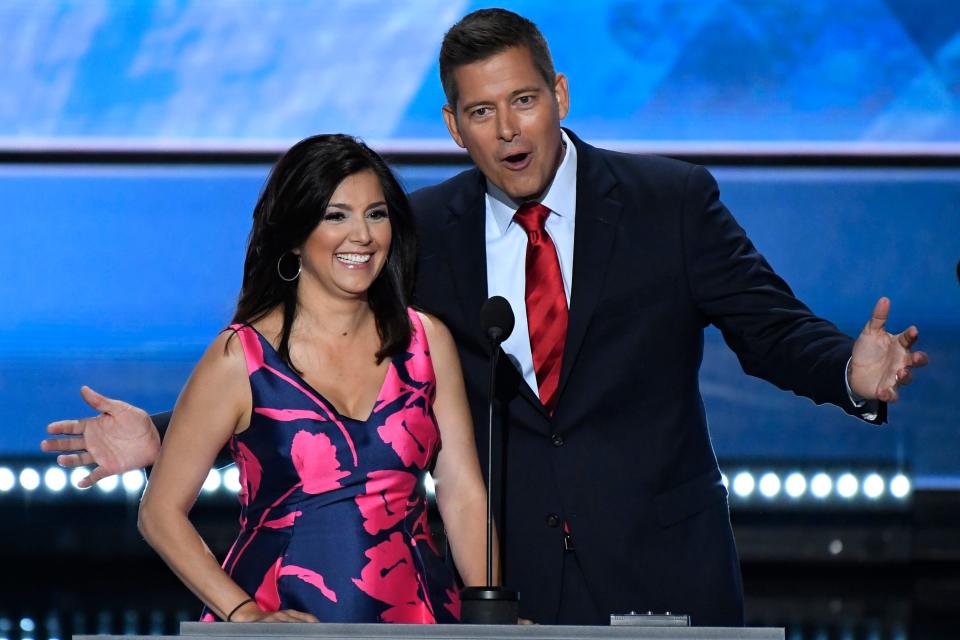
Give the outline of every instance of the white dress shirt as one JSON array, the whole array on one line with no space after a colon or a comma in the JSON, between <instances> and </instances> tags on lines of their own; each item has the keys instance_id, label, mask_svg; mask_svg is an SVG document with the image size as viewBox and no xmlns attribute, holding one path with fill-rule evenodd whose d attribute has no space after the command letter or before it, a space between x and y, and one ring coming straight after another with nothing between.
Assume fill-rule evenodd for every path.
<instances>
[{"instance_id":1,"label":"white dress shirt","mask_svg":"<svg viewBox=\"0 0 960 640\"><path fill-rule=\"evenodd\" d=\"M525 298L525 285L527 234L521 226L513 221L513 216L522 203L515 201L487 180L485 203L486 215L485 226L488 296L500 295L508 300L516 318L514 330L502 347L508 357L522 374L526 382L539 398L539 394L529 338ZM568 306L571 299L574 247L577 157L575 147L566 134L561 132L565 148L561 164L553 180L540 200L550 211L545 223L546 230L556 247Z\"/></svg>"}]
</instances>

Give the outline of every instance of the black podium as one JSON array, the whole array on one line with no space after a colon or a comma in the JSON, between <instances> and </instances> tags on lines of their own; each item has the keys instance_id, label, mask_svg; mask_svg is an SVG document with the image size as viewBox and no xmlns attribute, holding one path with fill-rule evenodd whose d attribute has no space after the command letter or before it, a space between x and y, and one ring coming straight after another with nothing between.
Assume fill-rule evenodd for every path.
<instances>
[{"instance_id":1,"label":"black podium","mask_svg":"<svg viewBox=\"0 0 960 640\"><path fill-rule=\"evenodd\" d=\"M514 625L439 625L292 623L210 623L186 622L181 624L179 638L183 640L268 640L279 638L286 640L561 640L785 640L784 628L662 627ZM172 636L140 636L78 635L72 640L171 640Z\"/></svg>"}]
</instances>

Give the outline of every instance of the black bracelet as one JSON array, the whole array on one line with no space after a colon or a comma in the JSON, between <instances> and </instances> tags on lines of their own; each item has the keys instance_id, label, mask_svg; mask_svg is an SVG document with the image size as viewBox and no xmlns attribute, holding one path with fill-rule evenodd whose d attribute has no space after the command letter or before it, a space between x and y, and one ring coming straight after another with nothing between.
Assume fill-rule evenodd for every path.
<instances>
[{"instance_id":1,"label":"black bracelet","mask_svg":"<svg viewBox=\"0 0 960 640\"><path fill-rule=\"evenodd\" d=\"M228 615L226 618L226 622L232 622L231 618L240 608L247 604L256 601L252 598L247 598L247 599L238 604Z\"/></svg>"}]
</instances>

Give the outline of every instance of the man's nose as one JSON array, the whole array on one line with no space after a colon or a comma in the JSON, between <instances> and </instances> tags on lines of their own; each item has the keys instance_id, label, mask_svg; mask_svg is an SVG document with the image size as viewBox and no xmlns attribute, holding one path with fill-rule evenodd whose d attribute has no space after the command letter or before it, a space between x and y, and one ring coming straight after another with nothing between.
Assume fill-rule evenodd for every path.
<instances>
[{"instance_id":1,"label":"man's nose","mask_svg":"<svg viewBox=\"0 0 960 640\"><path fill-rule=\"evenodd\" d=\"M509 109L499 110L497 114L497 119L498 137L505 141L511 141L519 135L519 126L515 114Z\"/></svg>"}]
</instances>

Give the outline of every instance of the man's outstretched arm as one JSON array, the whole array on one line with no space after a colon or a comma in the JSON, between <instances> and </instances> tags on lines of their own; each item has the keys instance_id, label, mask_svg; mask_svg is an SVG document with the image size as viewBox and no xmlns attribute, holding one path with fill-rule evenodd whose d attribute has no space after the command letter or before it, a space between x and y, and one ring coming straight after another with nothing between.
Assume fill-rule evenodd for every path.
<instances>
[{"instance_id":1,"label":"man's outstretched arm","mask_svg":"<svg viewBox=\"0 0 960 640\"><path fill-rule=\"evenodd\" d=\"M64 420L51 423L47 427L47 432L55 437L41 441L41 450L48 452L67 452L57 456L57 463L66 468L96 465L90 474L77 483L82 488L88 488L104 478L124 472L148 467L153 464L159 451L161 437L167 426L171 414L167 412L150 417L144 410L122 401L105 397L85 385L80 391L84 401L100 414L94 417L75 420Z\"/></svg>"}]
</instances>

